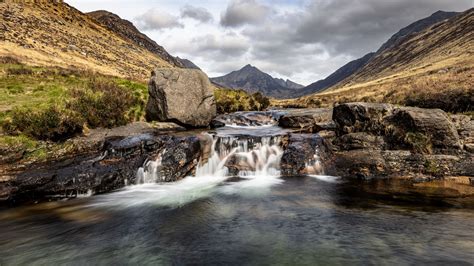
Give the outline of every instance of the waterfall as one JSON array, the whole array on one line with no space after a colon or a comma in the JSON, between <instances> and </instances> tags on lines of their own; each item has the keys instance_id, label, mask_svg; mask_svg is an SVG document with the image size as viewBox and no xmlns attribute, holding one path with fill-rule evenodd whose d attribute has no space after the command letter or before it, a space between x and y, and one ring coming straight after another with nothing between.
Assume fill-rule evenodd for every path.
<instances>
[{"instance_id":1,"label":"waterfall","mask_svg":"<svg viewBox=\"0 0 474 266\"><path fill-rule=\"evenodd\" d=\"M281 136L254 137L242 136L222 136L206 134L204 136L211 144L210 153L207 160L201 160L196 169L195 177L225 177L238 176L245 177L268 176L276 177L280 175L280 162L283 152L281 145ZM154 161L149 161L137 171L137 184L155 183L161 180L160 171L162 154L167 151L162 151Z\"/></svg>"}]
</instances>

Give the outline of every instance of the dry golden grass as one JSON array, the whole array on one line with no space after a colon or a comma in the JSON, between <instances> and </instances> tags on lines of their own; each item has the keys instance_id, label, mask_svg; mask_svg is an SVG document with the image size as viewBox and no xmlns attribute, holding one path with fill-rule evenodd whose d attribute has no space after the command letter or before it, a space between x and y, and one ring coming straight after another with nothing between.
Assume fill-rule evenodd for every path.
<instances>
[{"instance_id":1,"label":"dry golden grass","mask_svg":"<svg viewBox=\"0 0 474 266\"><path fill-rule=\"evenodd\" d=\"M430 71L418 74L400 74L396 77L388 77L365 83L345 87L340 89L312 95L297 99L283 100L272 100L272 105L282 107L324 107L333 106L338 103L364 101L365 102L383 102L395 104L416 106L428 108L440 108L446 111L453 112L461 112L472 111L474 108L474 64L466 65L457 65Z\"/></svg>"},{"instance_id":2,"label":"dry golden grass","mask_svg":"<svg viewBox=\"0 0 474 266\"><path fill-rule=\"evenodd\" d=\"M113 32L102 26L86 15L66 4L47 1L35 2L21 2L7 1L0 3L0 23L4 28L0 34L0 56L11 56L16 58L24 64L39 66L55 66L65 68L72 68L85 69L98 72L103 74L129 78L143 81L148 79L152 69L156 67L173 67L170 63L142 47L125 40Z\"/></svg>"}]
</instances>

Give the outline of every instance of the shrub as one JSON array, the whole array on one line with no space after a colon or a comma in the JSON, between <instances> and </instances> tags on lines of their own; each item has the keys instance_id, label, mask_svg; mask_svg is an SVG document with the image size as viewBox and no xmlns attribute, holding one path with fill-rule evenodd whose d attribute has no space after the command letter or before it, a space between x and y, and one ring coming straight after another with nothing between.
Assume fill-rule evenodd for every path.
<instances>
[{"instance_id":1,"label":"shrub","mask_svg":"<svg viewBox=\"0 0 474 266\"><path fill-rule=\"evenodd\" d=\"M242 90L220 89L216 89L214 94L216 101L217 112L221 114L222 113L227 113L241 111L260 111L266 109L270 104L269 99L258 92L250 95L246 92Z\"/></svg>"},{"instance_id":2,"label":"shrub","mask_svg":"<svg viewBox=\"0 0 474 266\"><path fill-rule=\"evenodd\" d=\"M447 91L436 92L424 91L420 91L406 96L402 103L409 106L414 106L424 108L438 108L443 110L447 112L451 112L455 113L460 112L466 112L474 110L474 90L470 89L464 89L460 88L458 89L454 89Z\"/></svg>"},{"instance_id":3,"label":"shrub","mask_svg":"<svg viewBox=\"0 0 474 266\"><path fill-rule=\"evenodd\" d=\"M8 68L7 70L7 74L10 75L32 75L34 71L28 68L21 67L19 68Z\"/></svg>"},{"instance_id":4,"label":"shrub","mask_svg":"<svg viewBox=\"0 0 474 266\"><path fill-rule=\"evenodd\" d=\"M72 90L71 93L73 98L67 105L70 109L80 114L91 128L100 127L106 127L108 128L123 125L133 120L128 115L129 110L134 106L137 100L130 91L120 88L117 84L112 81L96 78L91 79L86 88Z\"/></svg>"},{"instance_id":5,"label":"shrub","mask_svg":"<svg viewBox=\"0 0 474 266\"><path fill-rule=\"evenodd\" d=\"M75 113L67 110L57 105L53 105L44 109L35 111L28 108L16 108L12 110L8 118L3 122L2 127L5 132L11 135L17 135L21 133L34 138L42 140L49 140L58 141L66 139L81 132L83 127L83 120Z\"/></svg>"},{"instance_id":6,"label":"shrub","mask_svg":"<svg viewBox=\"0 0 474 266\"><path fill-rule=\"evenodd\" d=\"M2 56L4 57L0 57L0 64L20 64L19 60L18 60L15 58L11 56Z\"/></svg>"}]
</instances>

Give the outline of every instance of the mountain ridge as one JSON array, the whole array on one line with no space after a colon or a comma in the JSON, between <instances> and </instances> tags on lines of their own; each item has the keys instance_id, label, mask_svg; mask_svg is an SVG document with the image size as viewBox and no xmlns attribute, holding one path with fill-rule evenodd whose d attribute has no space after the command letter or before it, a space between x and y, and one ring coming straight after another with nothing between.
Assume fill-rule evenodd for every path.
<instances>
[{"instance_id":1,"label":"mountain ridge","mask_svg":"<svg viewBox=\"0 0 474 266\"><path fill-rule=\"evenodd\" d=\"M233 89L242 89L250 93L259 92L267 96L278 98L283 98L291 96L292 92L296 89L302 88L303 86L292 81L275 78L248 63L247 65L238 70L229 73L223 76L211 78L211 80L221 86Z\"/></svg>"},{"instance_id":2,"label":"mountain ridge","mask_svg":"<svg viewBox=\"0 0 474 266\"><path fill-rule=\"evenodd\" d=\"M351 61L341 67L322 80L317 81L311 84L294 94L294 98L324 91L336 85L360 70L376 56L384 51L401 43L412 35L424 30L433 25L457 15L461 12L452 12L438 11L425 18L416 21L401 29L394 34L384 43L381 46L376 52L369 53L360 58Z\"/></svg>"},{"instance_id":3,"label":"mountain ridge","mask_svg":"<svg viewBox=\"0 0 474 266\"><path fill-rule=\"evenodd\" d=\"M0 33L0 56L10 56L25 64L40 66L51 66L84 70L98 72L102 74L144 81L148 80L151 70L157 67L177 67L175 60L168 56L167 52L163 48L163 54L154 53L108 28L90 16L63 2L19 2L0 2L0 24L3 29Z\"/></svg>"}]
</instances>

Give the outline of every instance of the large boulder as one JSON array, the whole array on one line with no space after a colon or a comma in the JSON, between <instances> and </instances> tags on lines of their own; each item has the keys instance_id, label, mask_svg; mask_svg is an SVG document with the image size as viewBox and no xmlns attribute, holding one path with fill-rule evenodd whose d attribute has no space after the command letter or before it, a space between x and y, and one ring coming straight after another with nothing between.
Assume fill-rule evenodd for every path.
<instances>
[{"instance_id":1,"label":"large boulder","mask_svg":"<svg viewBox=\"0 0 474 266\"><path fill-rule=\"evenodd\" d=\"M149 84L149 97L146 109L146 119L149 121L157 120L158 121L169 121L177 123L187 127L207 127L216 113L216 107L213 92L213 88L208 78L202 71L195 69L176 69L167 68L165 69L156 69L152 74Z\"/></svg>"}]
</instances>

